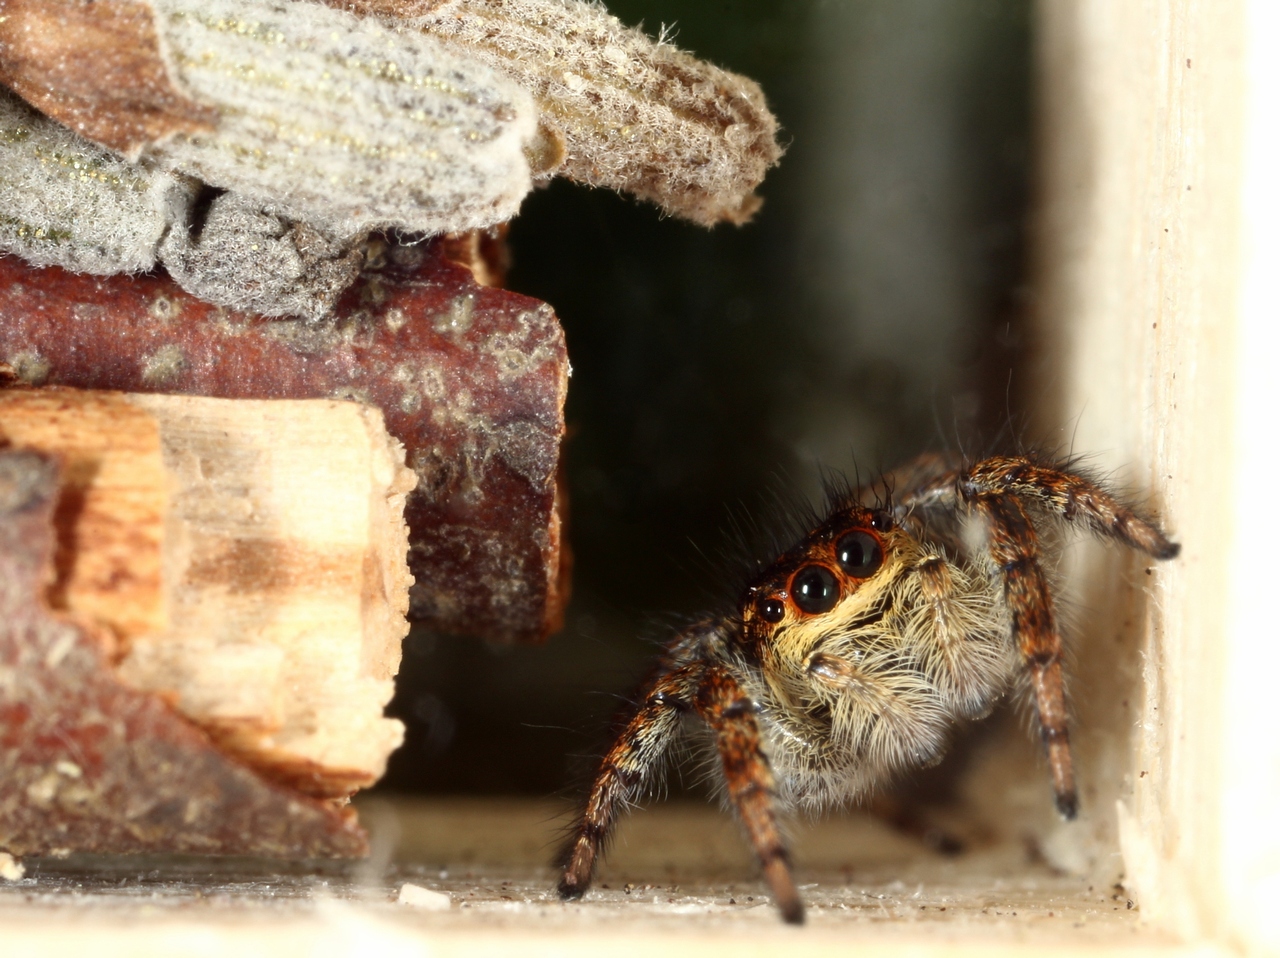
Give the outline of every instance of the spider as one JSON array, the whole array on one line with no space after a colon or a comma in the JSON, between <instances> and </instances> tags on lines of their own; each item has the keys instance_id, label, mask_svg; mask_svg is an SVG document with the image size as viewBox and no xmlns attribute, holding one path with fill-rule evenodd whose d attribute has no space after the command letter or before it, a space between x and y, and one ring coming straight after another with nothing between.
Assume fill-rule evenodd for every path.
<instances>
[{"instance_id":1,"label":"spider","mask_svg":"<svg viewBox=\"0 0 1280 958\"><path fill-rule=\"evenodd\" d=\"M677 635L667 646L624 726L602 761L564 854L558 892L564 900L582 897L620 810L651 786L667 751L679 740L684 715L693 713L709 727L719 756L726 793L744 825L783 920L801 924L804 914L777 819L779 807L817 809L850 801L902 769L938 761L953 720L982 718L1020 677L1029 686L1058 810L1067 819L1076 817L1077 801L1064 698L1062 651L1051 589L1039 557L1044 527L1062 519L1160 559L1173 559L1180 547L1113 493L1065 465L1023 456L989 458L967 464L933 455L882 481L883 496L869 507L858 493L833 494L829 515L746 586L734 614L704 618Z\"/></svg>"}]
</instances>

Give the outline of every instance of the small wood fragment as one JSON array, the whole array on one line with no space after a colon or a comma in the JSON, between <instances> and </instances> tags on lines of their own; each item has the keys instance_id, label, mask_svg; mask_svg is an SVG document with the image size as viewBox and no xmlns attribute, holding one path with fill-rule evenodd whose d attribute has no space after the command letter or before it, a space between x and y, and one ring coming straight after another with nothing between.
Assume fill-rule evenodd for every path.
<instances>
[{"instance_id":1,"label":"small wood fragment","mask_svg":"<svg viewBox=\"0 0 1280 958\"><path fill-rule=\"evenodd\" d=\"M43 600L55 550L54 514L58 499L57 466L51 458L30 451L0 450L0 699L0 849L15 856L67 854L72 851L106 853L173 852L289 858L351 857L367 854L367 838L351 813L266 781L213 746L207 735L180 715L159 696L129 688L117 679L97 638L64 615L51 614Z\"/></svg>"},{"instance_id":2,"label":"small wood fragment","mask_svg":"<svg viewBox=\"0 0 1280 958\"><path fill-rule=\"evenodd\" d=\"M476 283L482 286L502 288L506 286L506 276L511 264L507 239L509 224L501 224L493 228L448 234L437 239L436 244L444 260L464 266L470 270Z\"/></svg>"},{"instance_id":3,"label":"small wood fragment","mask_svg":"<svg viewBox=\"0 0 1280 958\"><path fill-rule=\"evenodd\" d=\"M0 391L0 441L58 455L69 476L56 513L60 575L50 593L53 606L111 630L117 674L132 687L163 694L222 747L270 778L317 797L343 799L377 781L404 734L400 722L383 717L399 664L410 582L402 504L416 477L403 464L403 449L385 433L379 411L345 401L234 401L197 397L86 392L56 389Z\"/></svg>"},{"instance_id":4,"label":"small wood fragment","mask_svg":"<svg viewBox=\"0 0 1280 958\"><path fill-rule=\"evenodd\" d=\"M276 214L268 205L228 191L211 199L200 227L189 219L173 223L159 246L159 256L170 276L190 294L220 306L271 316L287 316L319 321L328 317L341 296L358 275L363 264L365 236L338 238L306 223Z\"/></svg>"}]
</instances>

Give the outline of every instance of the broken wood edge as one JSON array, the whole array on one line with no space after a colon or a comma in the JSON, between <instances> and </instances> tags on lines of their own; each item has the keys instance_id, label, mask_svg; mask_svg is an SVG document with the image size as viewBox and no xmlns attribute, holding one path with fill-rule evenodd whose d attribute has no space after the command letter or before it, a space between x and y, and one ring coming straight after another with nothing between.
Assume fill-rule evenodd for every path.
<instances>
[{"instance_id":1,"label":"broken wood edge","mask_svg":"<svg viewBox=\"0 0 1280 958\"><path fill-rule=\"evenodd\" d=\"M163 696L132 689L116 679L91 628L73 615L50 610L42 588L52 575L54 543L52 522L60 485L56 460L33 450L0 449L0 657L9 680L0 713L0 847L15 855L186 853L292 859L351 858L368 854L368 838L351 811L271 783L215 747L207 734L173 709Z\"/></svg>"}]
</instances>

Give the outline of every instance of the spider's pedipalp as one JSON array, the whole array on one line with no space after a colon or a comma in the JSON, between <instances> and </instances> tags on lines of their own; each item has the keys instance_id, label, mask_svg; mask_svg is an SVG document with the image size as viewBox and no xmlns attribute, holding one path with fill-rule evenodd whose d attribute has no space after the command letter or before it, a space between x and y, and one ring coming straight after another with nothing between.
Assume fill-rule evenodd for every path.
<instances>
[{"instance_id":1,"label":"spider's pedipalp","mask_svg":"<svg viewBox=\"0 0 1280 958\"><path fill-rule=\"evenodd\" d=\"M954 714L966 718L979 718L990 712L1014 667L1006 639L1008 628L1000 612L1001 593L980 576L934 552L927 552L917 561L907 587L913 591L903 601L913 610L906 620L917 640L929 676Z\"/></svg>"}]
</instances>

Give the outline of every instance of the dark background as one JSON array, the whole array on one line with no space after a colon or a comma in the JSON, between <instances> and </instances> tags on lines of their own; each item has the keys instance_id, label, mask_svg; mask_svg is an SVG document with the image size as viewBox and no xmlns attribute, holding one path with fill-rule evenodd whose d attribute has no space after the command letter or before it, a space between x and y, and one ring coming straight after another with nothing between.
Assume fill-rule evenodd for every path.
<instances>
[{"instance_id":1,"label":"dark background","mask_svg":"<svg viewBox=\"0 0 1280 958\"><path fill-rule=\"evenodd\" d=\"M777 495L819 496L821 468L875 473L929 448L992 444L1016 434L1015 401L1030 160L1030 0L609 0L611 13L652 33L674 22L677 46L759 81L782 125L788 154L761 186L766 205L751 225L703 230L616 195L559 181L529 197L512 227L510 288L550 302L565 326L572 363L566 453L575 590L564 631L542 647L503 648L415 629L408 639L392 713L408 724L408 736L380 790L439 794L576 794L614 714L675 622L740 587L733 565L719 561L743 518L772 522Z\"/></svg>"}]
</instances>

